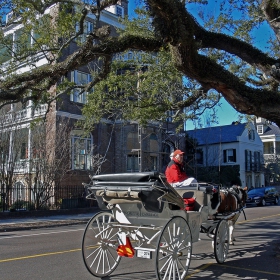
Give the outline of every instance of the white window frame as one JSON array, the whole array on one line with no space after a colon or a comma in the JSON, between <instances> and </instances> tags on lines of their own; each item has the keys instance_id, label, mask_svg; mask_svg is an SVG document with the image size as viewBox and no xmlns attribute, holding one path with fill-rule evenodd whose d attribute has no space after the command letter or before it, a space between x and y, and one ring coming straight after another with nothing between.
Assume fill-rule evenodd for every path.
<instances>
[{"instance_id":1,"label":"white window frame","mask_svg":"<svg viewBox=\"0 0 280 280\"><path fill-rule=\"evenodd\" d=\"M8 23L11 17L12 19L13 15L13 12L10 12L6 14L6 24L8 24Z\"/></svg>"},{"instance_id":2,"label":"white window frame","mask_svg":"<svg viewBox=\"0 0 280 280\"><path fill-rule=\"evenodd\" d=\"M234 156L233 149L230 149L226 150L226 162L234 162ZM232 161L231 159L232 157Z\"/></svg>"},{"instance_id":3,"label":"white window frame","mask_svg":"<svg viewBox=\"0 0 280 280\"><path fill-rule=\"evenodd\" d=\"M77 40L81 43L84 43L86 40L87 35L93 32L94 28L94 23L90 21L85 20L84 23L84 33L78 37L79 39ZM79 30L79 24L76 24L76 32L80 31Z\"/></svg>"},{"instance_id":4,"label":"white window frame","mask_svg":"<svg viewBox=\"0 0 280 280\"><path fill-rule=\"evenodd\" d=\"M151 155L150 158L150 162L151 164L150 163L151 170L149 171L157 171L158 169L158 157L154 155Z\"/></svg>"},{"instance_id":5,"label":"white window frame","mask_svg":"<svg viewBox=\"0 0 280 280\"><path fill-rule=\"evenodd\" d=\"M116 10L116 15L120 17L123 17L124 15L124 8L122 6L118 5L116 5L116 9L115 12Z\"/></svg>"},{"instance_id":6,"label":"white window frame","mask_svg":"<svg viewBox=\"0 0 280 280\"><path fill-rule=\"evenodd\" d=\"M4 63L12 59L14 59L15 53L17 53L17 47L18 49L17 43L17 39L20 38L19 34L23 29L22 25L18 25L15 29L11 31L6 33L4 36L4 38L8 36L11 36L12 45L11 46L12 52L10 58L3 62ZM30 33L30 35L29 39L27 43L31 46L34 44L34 30L32 29ZM13 15L13 12L12 12L7 15Z\"/></svg>"},{"instance_id":7,"label":"white window frame","mask_svg":"<svg viewBox=\"0 0 280 280\"><path fill-rule=\"evenodd\" d=\"M139 170L139 156L136 154L131 154L127 155L127 171L134 172L138 172Z\"/></svg>"},{"instance_id":8,"label":"white window frame","mask_svg":"<svg viewBox=\"0 0 280 280\"><path fill-rule=\"evenodd\" d=\"M78 85L81 85L86 84L92 81L92 78L90 74L80 71L76 70L71 72L71 82L73 82ZM81 90L79 89L74 89L70 95L70 101L77 103L87 104L87 100L88 92L84 92L81 94L80 95ZM84 75L85 79L83 80L79 80L79 75Z\"/></svg>"},{"instance_id":9,"label":"white window frame","mask_svg":"<svg viewBox=\"0 0 280 280\"><path fill-rule=\"evenodd\" d=\"M259 134L263 134L263 125L257 125L257 133Z\"/></svg>"},{"instance_id":10,"label":"white window frame","mask_svg":"<svg viewBox=\"0 0 280 280\"><path fill-rule=\"evenodd\" d=\"M120 5L112 5L110 6L105 8L105 10L115 15L120 17L124 17L124 8Z\"/></svg>"},{"instance_id":11,"label":"white window frame","mask_svg":"<svg viewBox=\"0 0 280 280\"><path fill-rule=\"evenodd\" d=\"M6 37L10 36L12 43L12 53L9 53L9 52L5 46L4 45L2 49L1 50L0 55L2 56L1 59L5 58L4 59L2 63L6 63L12 59L13 59L14 53L14 35L13 33L9 33L4 36L5 39L7 39Z\"/></svg>"},{"instance_id":12,"label":"white window frame","mask_svg":"<svg viewBox=\"0 0 280 280\"><path fill-rule=\"evenodd\" d=\"M223 162L228 163L235 163L236 161L236 149L225 149L224 151L225 151L226 160ZM235 150L235 160L234 157L234 150ZM232 157L232 161L231 159Z\"/></svg>"},{"instance_id":13,"label":"white window frame","mask_svg":"<svg viewBox=\"0 0 280 280\"><path fill-rule=\"evenodd\" d=\"M166 118L166 122L172 122L173 120L174 111L172 110L168 110L166 113L167 117Z\"/></svg>"},{"instance_id":14,"label":"white window frame","mask_svg":"<svg viewBox=\"0 0 280 280\"><path fill-rule=\"evenodd\" d=\"M78 135L72 135L71 140L72 161L72 170L92 170L92 154L93 140L91 135L87 137L83 137ZM79 145L79 147L76 146ZM79 142L81 143L76 143Z\"/></svg>"}]
</instances>

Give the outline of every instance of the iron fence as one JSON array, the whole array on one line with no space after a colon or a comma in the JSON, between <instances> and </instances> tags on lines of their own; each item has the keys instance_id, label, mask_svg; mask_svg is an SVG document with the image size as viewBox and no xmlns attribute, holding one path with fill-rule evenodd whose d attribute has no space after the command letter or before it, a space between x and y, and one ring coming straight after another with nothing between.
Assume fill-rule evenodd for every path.
<instances>
[{"instance_id":1,"label":"iron fence","mask_svg":"<svg viewBox=\"0 0 280 280\"><path fill-rule=\"evenodd\" d=\"M0 211L3 212L9 211L13 212L18 211L46 210L70 209L77 208L96 207L95 201L89 200L86 199L86 191L83 186L56 186L49 189L29 187L26 187L22 185L17 185L9 189L3 188L0 192Z\"/></svg>"}]
</instances>

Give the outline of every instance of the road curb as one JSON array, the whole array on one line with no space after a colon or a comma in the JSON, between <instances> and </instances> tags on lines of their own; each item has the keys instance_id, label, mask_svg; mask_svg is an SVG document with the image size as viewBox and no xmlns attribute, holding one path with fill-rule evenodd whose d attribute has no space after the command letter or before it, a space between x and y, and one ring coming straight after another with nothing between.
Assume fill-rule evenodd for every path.
<instances>
[{"instance_id":1,"label":"road curb","mask_svg":"<svg viewBox=\"0 0 280 280\"><path fill-rule=\"evenodd\" d=\"M46 217L64 215L70 216L71 215L76 215L83 214L94 213L100 209L97 207L92 207L90 208L85 208L69 209L49 210L43 210L25 211L5 212L0 212L0 218L1 220L12 219L16 219L35 218Z\"/></svg>"},{"instance_id":2,"label":"road curb","mask_svg":"<svg viewBox=\"0 0 280 280\"><path fill-rule=\"evenodd\" d=\"M36 222L24 223L10 224L0 225L0 232L7 232L25 230L29 230L42 228L55 227L65 226L81 224L85 224L87 223L89 219L80 219L79 220L75 220L55 221L44 221Z\"/></svg>"}]
</instances>

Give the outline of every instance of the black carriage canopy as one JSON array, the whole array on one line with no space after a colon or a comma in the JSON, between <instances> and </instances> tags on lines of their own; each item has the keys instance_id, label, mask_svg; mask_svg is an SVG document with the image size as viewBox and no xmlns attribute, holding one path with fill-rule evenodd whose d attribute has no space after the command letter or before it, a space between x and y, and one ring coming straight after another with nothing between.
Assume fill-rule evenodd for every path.
<instances>
[{"instance_id":1,"label":"black carriage canopy","mask_svg":"<svg viewBox=\"0 0 280 280\"><path fill-rule=\"evenodd\" d=\"M123 203L142 202L147 211L160 212L162 211L163 204L161 201L167 201L172 204L176 205L180 208L184 208L184 202L181 196L170 186L166 180L165 175L157 172L139 172L137 173L124 173L112 174L96 175L91 177L91 183L87 187L89 192L93 193L97 200L98 206L102 209L108 209L107 204L119 204Z\"/></svg>"},{"instance_id":2,"label":"black carriage canopy","mask_svg":"<svg viewBox=\"0 0 280 280\"><path fill-rule=\"evenodd\" d=\"M112 174L96 175L91 177L91 183L87 186L90 193L93 193L98 202L98 206L102 209L108 209L108 204L111 205L125 203L142 202L147 211L157 212L161 212L163 207L162 201L166 201L170 204L177 207L171 209L184 209L184 201L181 192L185 190L180 188L175 190L167 181L164 174L157 172L138 172L136 173L124 173ZM195 185L186 187L189 190L199 190L205 193L212 193L212 186L207 186L200 183Z\"/></svg>"}]
</instances>

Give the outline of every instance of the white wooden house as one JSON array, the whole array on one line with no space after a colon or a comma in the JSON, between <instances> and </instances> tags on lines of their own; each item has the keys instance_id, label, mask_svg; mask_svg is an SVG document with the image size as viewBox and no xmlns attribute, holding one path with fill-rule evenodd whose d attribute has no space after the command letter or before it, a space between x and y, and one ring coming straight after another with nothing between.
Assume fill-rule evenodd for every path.
<instances>
[{"instance_id":1,"label":"white wooden house","mask_svg":"<svg viewBox=\"0 0 280 280\"><path fill-rule=\"evenodd\" d=\"M279 184L280 178L279 170L280 154L280 128L273 123L263 118L255 118L255 125L257 132L263 143L264 162L266 167L266 173L265 177L266 184L270 184L274 183Z\"/></svg>"},{"instance_id":2,"label":"white wooden house","mask_svg":"<svg viewBox=\"0 0 280 280\"><path fill-rule=\"evenodd\" d=\"M263 161L263 144L253 124L232 123L231 125L204 128L186 131L188 135L195 143L195 161L194 161L197 166L222 166L239 165L239 170L242 187L260 187L264 184Z\"/></svg>"}]
</instances>

